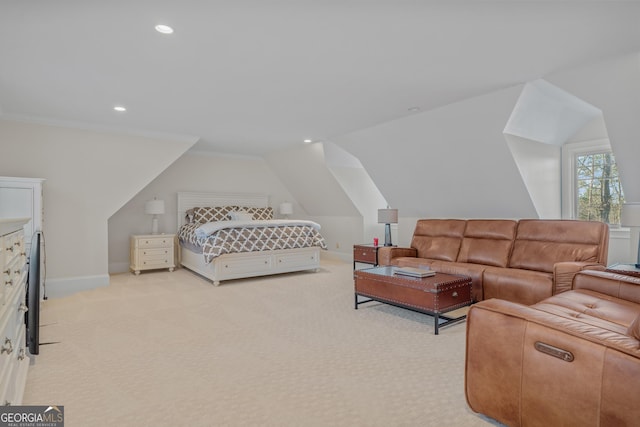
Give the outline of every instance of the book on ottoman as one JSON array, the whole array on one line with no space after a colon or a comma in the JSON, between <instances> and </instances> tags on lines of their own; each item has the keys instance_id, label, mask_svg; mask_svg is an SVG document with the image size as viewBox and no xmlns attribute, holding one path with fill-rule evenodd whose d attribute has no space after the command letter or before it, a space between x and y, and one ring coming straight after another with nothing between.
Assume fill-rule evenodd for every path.
<instances>
[{"instance_id":1,"label":"book on ottoman","mask_svg":"<svg viewBox=\"0 0 640 427\"><path fill-rule=\"evenodd\" d=\"M436 272L432 270L422 268L408 267L396 267L394 273L409 276L422 278L425 277L435 276Z\"/></svg>"}]
</instances>

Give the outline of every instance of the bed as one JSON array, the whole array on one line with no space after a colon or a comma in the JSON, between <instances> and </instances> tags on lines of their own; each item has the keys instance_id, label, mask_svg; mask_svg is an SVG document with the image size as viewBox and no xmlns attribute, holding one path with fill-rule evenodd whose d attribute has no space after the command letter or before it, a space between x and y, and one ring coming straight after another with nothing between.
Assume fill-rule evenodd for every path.
<instances>
[{"instance_id":1,"label":"bed","mask_svg":"<svg viewBox=\"0 0 640 427\"><path fill-rule=\"evenodd\" d=\"M224 280L244 278L292 272L310 270L318 271L320 267L320 249L326 249L326 244L319 231L320 226L312 221L286 220L273 220L273 209L268 206L268 196L263 194L202 193L197 192L178 192L177 210L178 222L179 261L182 266L209 279L217 286Z\"/></svg>"}]
</instances>

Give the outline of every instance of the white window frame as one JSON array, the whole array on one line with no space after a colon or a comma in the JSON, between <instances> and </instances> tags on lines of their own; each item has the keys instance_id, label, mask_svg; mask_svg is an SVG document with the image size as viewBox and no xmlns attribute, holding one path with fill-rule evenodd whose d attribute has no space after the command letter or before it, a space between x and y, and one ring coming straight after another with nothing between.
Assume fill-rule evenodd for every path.
<instances>
[{"instance_id":1,"label":"white window frame","mask_svg":"<svg viewBox=\"0 0 640 427\"><path fill-rule=\"evenodd\" d=\"M575 177L576 175L576 157L579 155L585 155L606 152L613 152L608 138L599 139L579 142L565 143L562 147L562 218L567 219L577 219L577 189Z\"/></svg>"}]
</instances>

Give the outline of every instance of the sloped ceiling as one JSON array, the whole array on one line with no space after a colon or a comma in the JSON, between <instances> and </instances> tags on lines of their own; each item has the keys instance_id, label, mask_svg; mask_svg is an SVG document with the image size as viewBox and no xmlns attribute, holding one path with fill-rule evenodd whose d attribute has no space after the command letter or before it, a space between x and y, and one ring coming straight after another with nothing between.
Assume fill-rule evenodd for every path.
<instances>
[{"instance_id":1,"label":"sloped ceiling","mask_svg":"<svg viewBox=\"0 0 640 427\"><path fill-rule=\"evenodd\" d=\"M396 1L225 0L209 1L138 0L126 2L93 0L19 1L2 0L0 11L0 111L4 117L91 128L122 130L181 139L199 137L198 150L260 155L302 143L302 139L327 140L415 114L410 108L426 111L544 77L549 74L640 50L640 2L614 1ZM160 22L174 26L175 34L165 37L152 29ZM114 104L124 104L129 110L123 114L112 111Z\"/></svg>"}]
</instances>

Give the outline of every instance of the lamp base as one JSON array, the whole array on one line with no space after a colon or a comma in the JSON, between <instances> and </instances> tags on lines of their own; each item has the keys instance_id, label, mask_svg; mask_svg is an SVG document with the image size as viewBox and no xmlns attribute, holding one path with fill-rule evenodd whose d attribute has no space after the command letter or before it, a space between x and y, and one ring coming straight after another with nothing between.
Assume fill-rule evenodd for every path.
<instances>
[{"instance_id":1,"label":"lamp base","mask_svg":"<svg viewBox=\"0 0 640 427\"><path fill-rule=\"evenodd\" d=\"M385 241L384 246L392 246L391 231L390 224L388 223L386 224L385 225Z\"/></svg>"},{"instance_id":2,"label":"lamp base","mask_svg":"<svg viewBox=\"0 0 640 427\"><path fill-rule=\"evenodd\" d=\"M158 220L157 215L153 215L152 224L152 233L150 234L159 234L158 231Z\"/></svg>"}]
</instances>

